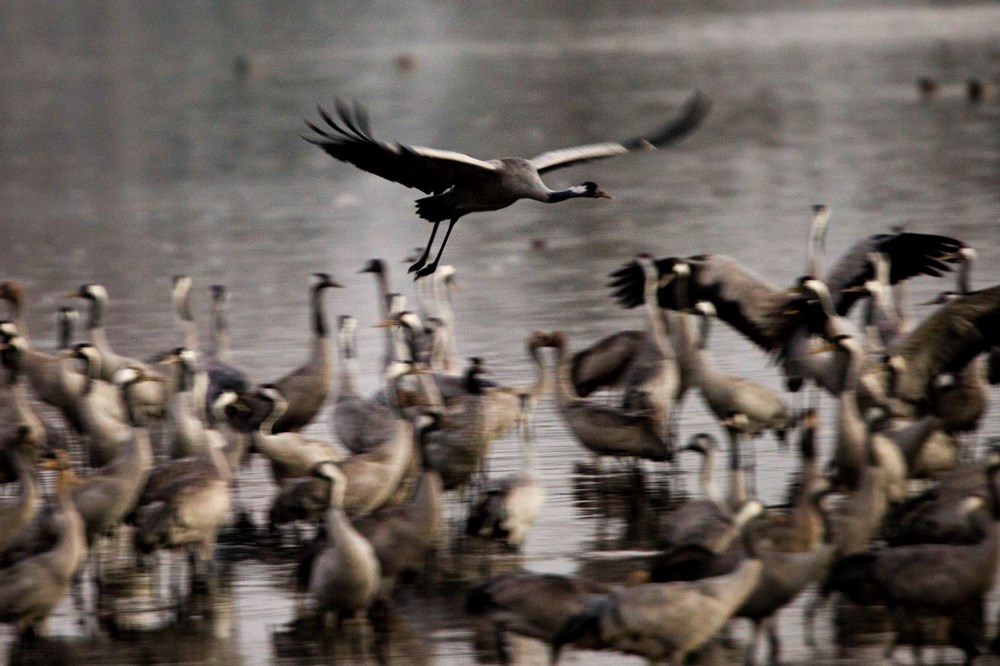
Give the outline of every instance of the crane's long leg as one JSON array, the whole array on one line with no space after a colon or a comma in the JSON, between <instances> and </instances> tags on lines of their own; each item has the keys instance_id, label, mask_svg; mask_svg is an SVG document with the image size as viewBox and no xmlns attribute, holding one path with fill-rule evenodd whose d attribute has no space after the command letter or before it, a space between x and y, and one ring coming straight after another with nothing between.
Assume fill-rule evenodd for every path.
<instances>
[{"instance_id":1,"label":"crane's long leg","mask_svg":"<svg viewBox=\"0 0 1000 666\"><path fill-rule=\"evenodd\" d=\"M420 258L409 267L408 272L413 272L423 268L426 263L437 231L440 224L440 220L435 222L432 231L424 249L423 253Z\"/></svg>"},{"instance_id":2,"label":"crane's long leg","mask_svg":"<svg viewBox=\"0 0 1000 666\"><path fill-rule=\"evenodd\" d=\"M434 261L428 266L426 266L417 271L416 276L417 278L432 274L436 271L439 262L449 238L451 232L458 218L453 218L450 221L443 240ZM428 250L430 246L430 243L428 243ZM433 238L433 231L432 233L432 240Z\"/></svg>"}]
</instances>

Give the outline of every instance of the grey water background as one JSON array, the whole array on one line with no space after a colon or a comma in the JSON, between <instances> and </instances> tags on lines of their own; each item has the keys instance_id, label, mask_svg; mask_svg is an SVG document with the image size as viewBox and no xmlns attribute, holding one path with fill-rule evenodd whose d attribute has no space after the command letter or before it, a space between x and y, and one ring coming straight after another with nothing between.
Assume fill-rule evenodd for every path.
<instances>
[{"instance_id":1,"label":"grey water background","mask_svg":"<svg viewBox=\"0 0 1000 666\"><path fill-rule=\"evenodd\" d=\"M366 103L378 138L458 150L477 157L531 156L550 148L633 136L659 125L697 87L716 100L703 128L674 148L574 167L546 178L553 188L593 179L616 198L546 206L530 202L461 220L444 257L457 268L458 343L462 356L482 355L499 380L524 385L533 377L523 342L532 329L564 329L574 349L619 329L643 326L643 313L620 310L607 296L606 275L640 250L662 255L729 253L779 287L803 273L810 203L826 202L834 212L827 244L831 260L857 238L897 226L958 236L979 250L974 286L1000 282L1000 102L968 104L960 86L967 77L1000 78L1000 7L993 3L895 2L631 2L469 3L445 0L421 2L0 3L0 273L24 282L30 298L30 329L36 345L52 345L59 294L88 280L103 283L112 297L107 326L115 348L140 357L181 342L168 299L171 275L191 274L202 330L207 323L209 283L230 287L234 361L258 381L273 379L300 363L308 348L306 289L310 272L327 270L346 286L327 298L330 314L353 313L361 323L359 347L364 389L375 389L381 349L374 286L358 269L372 256L391 261L394 286L416 298L399 260L430 231L411 210L416 192L331 160L299 138L317 103L330 106L337 96ZM88 636L67 600L51 620L52 644L40 663L313 663L321 660L314 640L289 637L282 627L296 614L290 563L257 556L232 563L223 592L197 621L139 637ZM579 500L573 464L589 459L546 398L538 408L535 433L547 502L519 562L532 570L570 573L611 567L643 544L634 524ZM455 586L403 591L390 656L399 662L469 663L475 659L471 627L461 610L461 590ZM719 366L777 388L781 382L765 356L720 324L713 335L713 354ZM757 444L759 489L765 502L779 502L795 460L763 439ZM833 658L828 636L817 658L802 645L798 603L780 615L786 660L798 663ZM245 473L244 489L259 519L275 489L259 459ZM511 435L494 446L490 472L502 474L521 466L520 445ZM690 395L680 435L719 429ZM910 299L918 304L952 281L915 280ZM569 652L564 663L623 663L621 655ZM925 74L944 83L940 96L920 100L914 81ZM832 403L826 399L821 447L833 446ZM978 438L1000 435L995 404ZM544 658L543 650L521 645L524 663ZM308 432L330 437L328 412ZM516 567L518 559L502 555L489 567ZM0 627L0 645L10 650L9 629ZM339 660L364 659L348 645Z\"/></svg>"}]
</instances>

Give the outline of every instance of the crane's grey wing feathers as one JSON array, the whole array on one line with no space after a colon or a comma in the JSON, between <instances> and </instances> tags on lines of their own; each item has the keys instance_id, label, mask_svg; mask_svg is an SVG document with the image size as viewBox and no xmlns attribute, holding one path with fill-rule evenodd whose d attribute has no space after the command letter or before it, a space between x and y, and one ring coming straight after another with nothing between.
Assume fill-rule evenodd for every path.
<instances>
[{"instance_id":1,"label":"crane's grey wing feathers","mask_svg":"<svg viewBox=\"0 0 1000 666\"><path fill-rule=\"evenodd\" d=\"M549 151L530 160L540 174L548 171L581 163L615 156L634 151L651 150L665 146L685 136L698 127L707 114L711 106L711 99L697 90L688 100L682 109L672 121L654 133L618 142L597 143Z\"/></svg>"},{"instance_id":2,"label":"crane's grey wing feathers","mask_svg":"<svg viewBox=\"0 0 1000 666\"><path fill-rule=\"evenodd\" d=\"M549 151L531 159L531 163L539 173L586 162L628 153L629 149L617 142L604 142Z\"/></svg>"},{"instance_id":3,"label":"crane's grey wing feathers","mask_svg":"<svg viewBox=\"0 0 1000 666\"><path fill-rule=\"evenodd\" d=\"M690 264L691 276L686 295L687 307L702 299L712 302L720 319L733 327L764 350L771 351L779 348L793 329L796 315L789 311L788 305L795 298L791 293L775 290L730 256L709 254L689 257L683 260ZM611 274L612 297L624 307L631 308L644 303L644 273L634 260ZM676 309L681 307L674 281L657 289L657 299L661 308ZM681 258L656 259L656 266L660 275L668 274Z\"/></svg>"},{"instance_id":4,"label":"crane's grey wing feathers","mask_svg":"<svg viewBox=\"0 0 1000 666\"><path fill-rule=\"evenodd\" d=\"M958 371L981 353L988 351L1000 338L1000 285L962 296L943 306L920 323L901 343L898 353L907 360L907 366L913 371L924 372L928 384L942 373Z\"/></svg>"},{"instance_id":5,"label":"crane's grey wing feathers","mask_svg":"<svg viewBox=\"0 0 1000 666\"><path fill-rule=\"evenodd\" d=\"M844 253L828 273L826 281L830 289L838 315L846 315L856 301L864 296L860 291L843 291L848 288L861 286L866 281L874 277L873 270L868 259L869 252L878 252L887 255L890 267L889 282L893 284L920 275L939 276L952 270L954 264L961 260L960 250L967 246L962 241L946 236L905 232L896 234L875 234L859 241Z\"/></svg>"},{"instance_id":6,"label":"crane's grey wing feathers","mask_svg":"<svg viewBox=\"0 0 1000 666\"><path fill-rule=\"evenodd\" d=\"M372 137L367 113L361 105L356 103L351 106L337 100L337 120L319 106L318 112L326 127L320 127L306 119L306 124L316 136L302 136L305 140L317 146L333 158L350 163L365 171L429 194L438 194L459 183L497 173L495 164L455 152L379 141Z\"/></svg>"}]
</instances>

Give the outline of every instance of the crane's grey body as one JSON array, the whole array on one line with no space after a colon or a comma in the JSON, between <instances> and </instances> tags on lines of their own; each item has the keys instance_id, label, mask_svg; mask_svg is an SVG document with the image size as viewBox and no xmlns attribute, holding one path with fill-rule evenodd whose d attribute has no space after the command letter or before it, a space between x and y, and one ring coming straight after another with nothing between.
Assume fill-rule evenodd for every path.
<instances>
[{"instance_id":1,"label":"crane's grey body","mask_svg":"<svg viewBox=\"0 0 1000 666\"><path fill-rule=\"evenodd\" d=\"M435 223L422 257L410 268L420 276L434 273L455 222L466 214L503 209L522 198L551 203L579 197L610 198L594 184L589 182L562 190L551 190L541 179L540 174L579 163L616 156L635 150L648 150L667 145L693 131L701 122L710 108L710 100L697 91L687 102L674 120L650 135L620 142L597 143L546 152L530 160L516 157L487 160L479 160L457 152L380 141L373 138L365 109L359 105L349 106L338 101L336 120L319 107L324 127L305 122L316 135L304 138L335 158L391 181L418 189L429 195L417 201L418 216ZM449 226L436 258L430 265L425 266L439 223L448 220Z\"/></svg>"}]
</instances>

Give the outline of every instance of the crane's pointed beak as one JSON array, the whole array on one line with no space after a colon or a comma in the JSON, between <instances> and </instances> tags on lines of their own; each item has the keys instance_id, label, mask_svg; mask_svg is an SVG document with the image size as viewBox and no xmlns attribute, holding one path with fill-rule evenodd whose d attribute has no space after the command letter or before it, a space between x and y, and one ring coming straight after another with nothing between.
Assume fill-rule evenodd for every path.
<instances>
[{"instance_id":1,"label":"crane's pointed beak","mask_svg":"<svg viewBox=\"0 0 1000 666\"><path fill-rule=\"evenodd\" d=\"M595 197L599 198L612 199L614 198L608 193L602 190L598 189L595 193Z\"/></svg>"}]
</instances>

